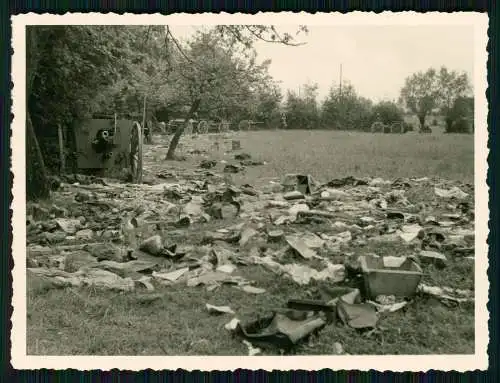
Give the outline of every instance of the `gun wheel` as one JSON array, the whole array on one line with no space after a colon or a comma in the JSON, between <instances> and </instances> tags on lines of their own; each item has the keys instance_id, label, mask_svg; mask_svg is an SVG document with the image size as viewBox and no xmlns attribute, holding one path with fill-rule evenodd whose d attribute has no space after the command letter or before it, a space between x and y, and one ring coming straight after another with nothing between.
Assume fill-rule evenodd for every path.
<instances>
[{"instance_id":1,"label":"gun wheel","mask_svg":"<svg viewBox=\"0 0 500 383\"><path fill-rule=\"evenodd\" d=\"M207 134L208 132L208 122L203 120L199 122L197 129L199 134Z\"/></svg>"},{"instance_id":2,"label":"gun wheel","mask_svg":"<svg viewBox=\"0 0 500 383\"><path fill-rule=\"evenodd\" d=\"M227 121L222 121L219 126L219 130L221 133L225 133L229 132L230 126L229 122Z\"/></svg>"}]
</instances>

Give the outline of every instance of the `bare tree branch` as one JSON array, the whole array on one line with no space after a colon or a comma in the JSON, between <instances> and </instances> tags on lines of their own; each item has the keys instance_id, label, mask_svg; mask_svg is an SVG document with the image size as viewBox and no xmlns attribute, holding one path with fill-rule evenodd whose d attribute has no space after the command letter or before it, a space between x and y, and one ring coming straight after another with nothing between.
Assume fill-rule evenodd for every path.
<instances>
[{"instance_id":1,"label":"bare tree branch","mask_svg":"<svg viewBox=\"0 0 500 383\"><path fill-rule=\"evenodd\" d=\"M250 32L253 36L262 41L270 43L278 43L291 46L299 46L307 44L303 42L301 43L293 43L288 41L284 38L279 35L273 25L271 28L272 30L276 35L277 39L273 40L272 39L270 40L264 37L262 32L258 32L254 30L251 27L253 26L245 26L245 29Z\"/></svg>"}]
</instances>

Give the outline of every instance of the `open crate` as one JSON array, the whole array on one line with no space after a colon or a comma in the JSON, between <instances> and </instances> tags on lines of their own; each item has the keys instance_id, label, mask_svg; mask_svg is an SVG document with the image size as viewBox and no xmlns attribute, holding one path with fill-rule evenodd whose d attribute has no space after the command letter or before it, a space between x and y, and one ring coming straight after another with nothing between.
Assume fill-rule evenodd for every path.
<instances>
[{"instance_id":1,"label":"open crate","mask_svg":"<svg viewBox=\"0 0 500 383\"><path fill-rule=\"evenodd\" d=\"M398 297L410 297L415 294L423 274L421 267L409 258L405 258L398 266L393 265L389 266L384 262L384 257L378 257L371 255L359 256L359 259L364 279L365 291L369 298L374 299L380 295L392 295Z\"/></svg>"}]
</instances>

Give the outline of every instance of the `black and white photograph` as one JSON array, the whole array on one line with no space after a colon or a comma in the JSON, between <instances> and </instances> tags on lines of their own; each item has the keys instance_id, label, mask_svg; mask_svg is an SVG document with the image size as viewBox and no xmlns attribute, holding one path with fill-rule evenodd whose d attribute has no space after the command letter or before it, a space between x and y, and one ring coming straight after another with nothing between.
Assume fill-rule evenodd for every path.
<instances>
[{"instance_id":1,"label":"black and white photograph","mask_svg":"<svg viewBox=\"0 0 500 383\"><path fill-rule=\"evenodd\" d=\"M118 15L113 14L19 15L13 17L13 168L13 272L12 363L15 368L137 369L154 368L224 369L247 368L281 369L318 368L407 371L446 370L462 371L487 368L488 322L488 232L486 54L488 16L480 13L358 13L350 14L278 14Z\"/></svg>"}]
</instances>

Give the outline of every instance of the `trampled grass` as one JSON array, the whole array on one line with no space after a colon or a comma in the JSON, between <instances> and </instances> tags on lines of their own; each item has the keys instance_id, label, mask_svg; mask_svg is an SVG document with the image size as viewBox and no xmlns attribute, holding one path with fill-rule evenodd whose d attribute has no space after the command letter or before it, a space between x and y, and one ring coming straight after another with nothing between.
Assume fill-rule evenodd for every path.
<instances>
[{"instance_id":1,"label":"trampled grass","mask_svg":"<svg viewBox=\"0 0 500 383\"><path fill-rule=\"evenodd\" d=\"M223 326L232 319L231 315L209 316L204 304L229 305L242 318L249 321L270 312L273 308L284 307L289 298L310 298L316 285L301 287L286 278L280 278L258 266L243 266L236 271L267 291L263 294L251 295L227 285L209 293L204 287L187 287L183 284L158 289L159 299L149 303L140 303L136 293L117 293L86 288L40 291L28 285L28 313L27 346L28 354L50 355L246 355L247 350L240 340L232 336ZM233 138L241 140L242 150L268 163L262 166L248 167L244 173L232 176L238 183L263 184L286 173L308 173L323 181L348 175L380 177L390 179L401 177L439 177L472 183L474 178L473 137L468 135L421 135L417 134L393 135L315 131L238 132ZM339 324L329 325L307 344L297 347L296 354L333 354L335 341L340 343L349 354L461 354L474 352L474 304L466 304L449 307L432 298L418 297L404 309L388 315L379 321L384 331L371 337ZM474 262L451 258L445 271L426 266L424 281L430 285L474 289ZM376 252L382 255L398 255L402 250L396 244L383 247L350 248L350 252ZM198 244L197 227L189 227L176 242ZM414 191L408 194L410 202L417 202L433 191L428 189ZM196 167L201 158L191 156L187 161L174 163L176 167ZM232 158L232 154L210 151L209 158ZM160 164L166 168L173 164Z\"/></svg>"}]
</instances>

